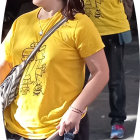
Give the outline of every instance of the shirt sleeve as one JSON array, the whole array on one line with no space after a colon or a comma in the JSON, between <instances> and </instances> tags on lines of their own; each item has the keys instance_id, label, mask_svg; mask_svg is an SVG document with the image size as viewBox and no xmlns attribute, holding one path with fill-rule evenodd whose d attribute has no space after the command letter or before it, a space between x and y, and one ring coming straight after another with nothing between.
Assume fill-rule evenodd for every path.
<instances>
[{"instance_id":1,"label":"shirt sleeve","mask_svg":"<svg viewBox=\"0 0 140 140\"><path fill-rule=\"evenodd\" d=\"M16 21L14 21L14 22L11 27L11 28L8 33L1 45L0 47L0 51L2 59L9 62L12 62L12 50L13 42L15 31L16 25Z\"/></svg>"},{"instance_id":2,"label":"shirt sleeve","mask_svg":"<svg viewBox=\"0 0 140 140\"><path fill-rule=\"evenodd\" d=\"M90 18L85 15L82 15L85 17L80 20L78 20L77 25L75 31L75 41L77 49L78 50L80 55L82 56L80 57L87 57L95 53L104 48L104 44L103 43L100 35L94 24L91 20Z\"/></svg>"}]
</instances>

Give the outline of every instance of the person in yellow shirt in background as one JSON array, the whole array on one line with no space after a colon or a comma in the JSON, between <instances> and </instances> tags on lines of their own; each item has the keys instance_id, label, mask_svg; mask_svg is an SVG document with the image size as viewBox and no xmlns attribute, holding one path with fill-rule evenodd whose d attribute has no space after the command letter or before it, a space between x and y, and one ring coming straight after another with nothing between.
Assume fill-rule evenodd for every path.
<instances>
[{"instance_id":1,"label":"person in yellow shirt in background","mask_svg":"<svg viewBox=\"0 0 140 140\"><path fill-rule=\"evenodd\" d=\"M76 134L74 140L89 140L89 135L88 116L84 111L96 98L108 82L109 78L109 70L104 51L104 45L98 31L89 17L84 14L84 0L33 0L33 4L34 4L40 7L28 13L22 15L15 20L8 34L2 43L0 48L1 56L3 55L3 59L0 63L0 84L13 67L19 64L26 59L37 44L49 29L52 27L65 16L69 20L61 26L58 30L56 30L42 46L35 56L28 64L21 79L17 97L4 111L4 116L5 126L9 133L11 139L18 140L37 139L39 140L48 138L52 134L59 128L59 135L54 140L61 140L65 139L69 131L73 130L73 134ZM85 63L88 67L92 76L90 80L84 88L85 70ZM63 136L64 132L66 136ZM71 140L69 137L67 140Z\"/></svg>"},{"instance_id":2,"label":"person in yellow shirt in background","mask_svg":"<svg viewBox=\"0 0 140 140\"><path fill-rule=\"evenodd\" d=\"M108 84L109 90L109 96L110 106L111 112L109 113L109 117L112 118L111 123L112 128L111 131L111 138L122 138L124 134L124 129L123 125L124 121L126 118L125 106L126 102L126 95L124 77L123 63L124 51L124 47L125 43L127 43L131 42L132 38L130 30L130 26L125 13L123 4L121 0L84 0L85 4L85 9L86 13L90 18L93 22L98 30L102 38L103 43L105 44L105 48L104 49L107 59L110 71L110 79ZM90 75L88 69L85 70L87 71L86 75Z\"/></svg>"}]
</instances>

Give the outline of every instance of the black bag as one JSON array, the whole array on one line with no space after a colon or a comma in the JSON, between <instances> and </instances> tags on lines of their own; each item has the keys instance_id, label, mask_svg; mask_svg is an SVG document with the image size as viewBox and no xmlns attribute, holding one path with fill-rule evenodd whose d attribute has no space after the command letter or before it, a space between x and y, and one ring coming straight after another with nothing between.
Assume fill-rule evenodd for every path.
<instances>
[{"instance_id":1,"label":"black bag","mask_svg":"<svg viewBox=\"0 0 140 140\"><path fill-rule=\"evenodd\" d=\"M33 58L36 53L42 45L46 40L47 39L54 33L56 29L58 29L61 25L67 21L67 18L66 17L64 18L51 28L44 36L34 49L26 60L21 63L21 64L14 67L12 69L8 75L0 86L0 93L2 106L2 110L3 112L5 108L12 103L12 102L16 97L18 92L18 88L20 81L21 78L24 71L24 70L31 59L32 58Z\"/></svg>"}]
</instances>

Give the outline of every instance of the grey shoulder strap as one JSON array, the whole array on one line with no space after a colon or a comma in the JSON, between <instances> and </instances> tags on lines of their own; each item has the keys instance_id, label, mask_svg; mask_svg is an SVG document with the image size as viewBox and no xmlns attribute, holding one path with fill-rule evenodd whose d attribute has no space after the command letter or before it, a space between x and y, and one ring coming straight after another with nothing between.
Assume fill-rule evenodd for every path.
<instances>
[{"instance_id":1,"label":"grey shoulder strap","mask_svg":"<svg viewBox=\"0 0 140 140\"><path fill-rule=\"evenodd\" d=\"M39 49L42 45L55 31L56 30L68 20L65 16L62 20L61 20L50 29L44 36L34 49L25 61L26 61L26 64L29 64L27 63L31 60L32 56L33 58L34 56Z\"/></svg>"}]
</instances>

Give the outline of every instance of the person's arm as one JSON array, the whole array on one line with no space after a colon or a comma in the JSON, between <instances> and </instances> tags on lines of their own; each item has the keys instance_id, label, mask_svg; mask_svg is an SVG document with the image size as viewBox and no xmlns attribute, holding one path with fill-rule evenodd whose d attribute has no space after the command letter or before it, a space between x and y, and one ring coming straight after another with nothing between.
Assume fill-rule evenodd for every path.
<instances>
[{"instance_id":1,"label":"person's arm","mask_svg":"<svg viewBox=\"0 0 140 140\"><path fill-rule=\"evenodd\" d=\"M12 59L12 52L11 54L12 49L11 48L12 46L15 33L16 24L17 20L15 20L11 27L11 28L3 41L0 45L0 85L9 73L13 66Z\"/></svg>"},{"instance_id":2,"label":"person's arm","mask_svg":"<svg viewBox=\"0 0 140 140\"><path fill-rule=\"evenodd\" d=\"M0 85L9 73L12 68L12 63L8 62L4 60L0 62Z\"/></svg>"},{"instance_id":3,"label":"person's arm","mask_svg":"<svg viewBox=\"0 0 140 140\"><path fill-rule=\"evenodd\" d=\"M81 93L72 104L71 106L79 110L84 111L84 109L92 103L103 89L108 82L109 78L109 70L107 62L104 51L102 48L101 50L94 54L84 59L90 71L91 75L91 79L84 88L82 92ZM65 114L64 114L60 123L57 127L59 130L59 135L62 136L65 130L67 132L71 129L75 127L75 134L78 133L79 129L80 119L81 121L81 116L80 114L73 111L72 112L72 108L69 108Z\"/></svg>"},{"instance_id":4,"label":"person's arm","mask_svg":"<svg viewBox=\"0 0 140 140\"><path fill-rule=\"evenodd\" d=\"M77 99L73 102L72 106L79 109L83 111L90 103L94 101L97 96L103 89L108 82L109 78L109 70L106 58L104 52L103 48L102 50L101 50L93 55L89 56L90 57L85 58L85 61L88 67L91 74L91 76L90 80L81 93Z\"/></svg>"}]
</instances>

